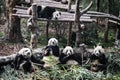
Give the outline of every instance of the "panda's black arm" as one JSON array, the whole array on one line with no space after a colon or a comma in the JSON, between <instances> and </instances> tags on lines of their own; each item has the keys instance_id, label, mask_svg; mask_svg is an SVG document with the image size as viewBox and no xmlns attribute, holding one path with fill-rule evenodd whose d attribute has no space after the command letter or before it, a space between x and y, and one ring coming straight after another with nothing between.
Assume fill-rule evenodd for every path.
<instances>
[{"instance_id":1,"label":"panda's black arm","mask_svg":"<svg viewBox=\"0 0 120 80\"><path fill-rule=\"evenodd\" d=\"M18 54L14 57L16 58L13 60L13 64L15 69L19 69L20 64L21 64L24 59L22 55Z\"/></svg>"},{"instance_id":2,"label":"panda's black arm","mask_svg":"<svg viewBox=\"0 0 120 80\"><path fill-rule=\"evenodd\" d=\"M69 60L69 56L67 56L63 54L62 53L59 59L60 63L64 64Z\"/></svg>"}]
</instances>

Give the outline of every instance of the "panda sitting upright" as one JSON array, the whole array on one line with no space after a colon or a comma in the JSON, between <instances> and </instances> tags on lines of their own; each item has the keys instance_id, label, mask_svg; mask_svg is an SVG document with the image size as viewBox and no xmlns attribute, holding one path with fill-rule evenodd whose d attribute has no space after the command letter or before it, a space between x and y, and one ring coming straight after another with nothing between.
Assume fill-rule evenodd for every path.
<instances>
[{"instance_id":1,"label":"panda sitting upright","mask_svg":"<svg viewBox=\"0 0 120 80\"><path fill-rule=\"evenodd\" d=\"M103 47L99 45L96 46L98 47L95 47L91 56L90 55L91 63L91 70L97 72L98 71L102 71L106 69L107 63L107 59L105 55L105 52Z\"/></svg>"},{"instance_id":2,"label":"panda sitting upright","mask_svg":"<svg viewBox=\"0 0 120 80\"><path fill-rule=\"evenodd\" d=\"M60 61L58 60L59 58L60 53L59 52L58 40L55 38L50 38L48 42L48 44L44 49L44 54L43 61L45 61L48 65L52 63L48 63L48 61L52 60L51 59L55 61L56 62ZM55 62L55 64L56 64L56 63Z\"/></svg>"},{"instance_id":3,"label":"panda sitting upright","mask_svg":"<svg viewBox=\"0 0 120 80\"><path fill-rule=\"evenodd\" d=\"M37 14L38 18L43 18L50 19L54 18L52 19L56 19L60 18L61 14L60 12L55 10L55 8L47 6L39 5L37 5ZM27 13L27 14L32 15L32 6L28 8Z\"/></svg>"},{"instance_id":4,"label":"panda sitting upright","mask_svg":"<svg viewBox=\"0 0 120 80\"><path fill-rule=\"evenodd\" d=\"M48 42L48 44L45 48L45 56L54 55L55 57L59 57L59 51L58 40L55 38L50 38Z\"/></svg>"},{"instance_id":5,"label":"panda sitting upright","mask_svg":"<svg viewBox=\"0 0 120 80\"><path fill-rule=\"evenodd\" d=\"M18 70L19 69L23 69L25 73L26 72L32 72L33 71L33 67L30 59L32 54L32 50L29 48L22 48L16 55L13 62L14 68Z\"/></svg>"},{"instance_id":6,"label":"panda sitting upright","mask_svg":"<svg viewBox=\"0 0 120 80\"><path fill-rule=\"evenodd\" d=\"M60 63L58 64L62 64L75 65L81 65L82 63L82 59L80 55L74 52L73 48L70 46L66 46L63 50L60 55L59 60Z\"/></svg>"}]
</instances>

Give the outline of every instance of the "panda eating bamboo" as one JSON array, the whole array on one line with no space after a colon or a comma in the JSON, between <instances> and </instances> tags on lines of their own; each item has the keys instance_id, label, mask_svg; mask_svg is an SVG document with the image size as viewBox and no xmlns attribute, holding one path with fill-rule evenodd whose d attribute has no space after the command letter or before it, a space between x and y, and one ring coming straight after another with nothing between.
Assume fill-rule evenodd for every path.
<instances>
[{"instance_id":1,"label":"panda eating bamboo","mask_svg":"<svg viewBox=\"0 0 120 80\"><path fill-rule=\"evenodd\" d=\"M97 72L98 71L102 71L106 69L107 65L107 59L105 55L105 51L103 47L99 45L97 45L94 49L92 55L90 56L91 62L91 68L89 68L93 71Z\"/></svg>"},{"instance_id":2,"label":"panda eating bamboo","mask_svg":"<svg viewBox=\"0 0 120 80\"><path fill-rule=\"evenodd\" d=\"M70 64L75 65L81 65L82 63L82 59L80 54L79 56L79 54L74 52L73 48L70 46L66 46L62 51L59 57L59 61L60 63L58 64L65 64L72 65Z\"/></svg>"}]
</instances>

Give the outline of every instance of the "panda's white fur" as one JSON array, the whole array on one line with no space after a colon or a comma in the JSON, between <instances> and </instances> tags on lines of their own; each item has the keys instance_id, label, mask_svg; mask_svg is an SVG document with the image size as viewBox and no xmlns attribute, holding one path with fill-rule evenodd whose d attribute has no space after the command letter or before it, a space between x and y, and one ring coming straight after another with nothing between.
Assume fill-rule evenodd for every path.
<instances>
[{"instance_id":1,"label":"panda's white fur","mask_svg":"<svg viewBox=\"0 0 120 80\"><path fill-rule=\"evenodd\" d=\"M98 45L94 48L93 53L94 54L97 56L101 54L105 53L105 51L103 47L99 45Z\"/></svg>"},{"instance_id":2,"label":"panda's white fur","mask_svg":"<svg viewBox=\"0 0 120 80\"><path fill-rule=\"evenodd\" d=\"M63 53L67 55L71 55L74 54L73 48L71 46L67 46L63 49Z\"/></svg>"},{"instance_id":3,"label":"panda's white fur","mask_svg":"<svg viewBox=\"0 0 120 80\"><path fill-rule=\"evenodd\" d=\"M32 50L29 48L23 48L19 50L18 54L22 55L24 58L30 58L32 54Z\"/></svg>"},{"instance_id":4,"label":"panda's white fur","mask_svg":"<svg viewBox=\"0 0 120 80\"><path fill-rule=\"evenodd\" d=\"M48 46L58 46L58 40L55 38L50 38L48 41Z\"/></svg>"},{"instance_id":5,"label":"panda's white fur","mask_svg":"<svg viewBox=\"0 0 120 80\"><path fill-rule=\"evenodd\" d=\"M55 11L53 14L53 19L59 19L61 17L61 13L59 11Z\"/></svg>"},{"instance_id":6,"label":"panda's white fur","mask_svg":"<svg viewBox=\"0 0 120 80\"><path fill-rule=\"evenodd\" d=\"M29 18L27 22L27 27L31 27L33 23L32 22L32 18Z\"/></svg>"}]
</instances>

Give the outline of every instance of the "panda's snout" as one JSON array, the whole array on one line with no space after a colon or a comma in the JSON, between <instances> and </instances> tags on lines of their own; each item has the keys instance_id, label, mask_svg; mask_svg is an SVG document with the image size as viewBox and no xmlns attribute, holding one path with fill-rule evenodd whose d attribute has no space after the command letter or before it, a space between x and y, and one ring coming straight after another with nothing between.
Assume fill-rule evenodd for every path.
<instances>
[{"instance_id":1,"label":"panda's snout","mask_svg":"<svg viewBox=\"0 0 120 80\"><path fill-rule=\"evenodd\" d=\"M55 19L58 19L56 16Z\"/></svg>"},{"instance_id":2,"label":"panda's snout","mask_svg":"<svg viewBox=\"0 0 120 80\"><path fill-rule=\"evenodd\" d=\"M71 55L71 52L67 52L67 55Z\"/></svg>"},{"instance_id":3,"label":"panda's snout","mask_svg":"<svg viewBox=\"0 0 120 80\"><path fill-rule=\"evenodd\" d=\"M54 41L53 44L55 44Z\"/></svg>"}]
</instances>

